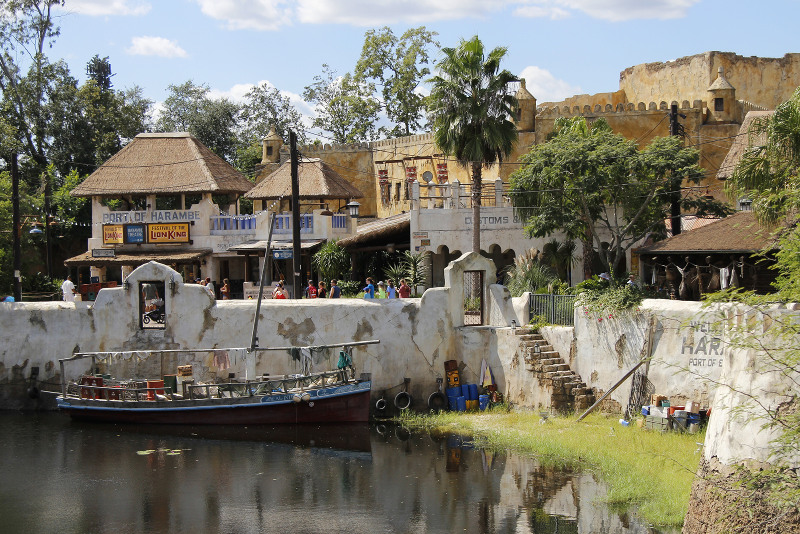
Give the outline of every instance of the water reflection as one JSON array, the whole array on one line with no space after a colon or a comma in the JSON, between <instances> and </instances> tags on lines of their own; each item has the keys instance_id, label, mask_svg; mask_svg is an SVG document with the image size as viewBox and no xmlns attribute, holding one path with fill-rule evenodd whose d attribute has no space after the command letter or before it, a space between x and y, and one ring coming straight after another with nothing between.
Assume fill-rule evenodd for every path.
<instances>
[{"instance_id":1,"label":"water reflection","mask_svg":"<svg viewBox=\"0 0 800 534\"><path fill-rule=\"evenodd\" d=\"M401 428L384 425L329 426L231 429L227 428L161 428L78 424L58 415L0 415L0 433L4 452L0 459L0 515L6 532L198 532L221 533L277 532L298 533L450 533L622 533L651 532L640 524L610 511L598 502L604 490L591 475L544 467L531 458L509 453L497 454L477 448L457 437L412 434Z\"/></svg>"}]
</instances>

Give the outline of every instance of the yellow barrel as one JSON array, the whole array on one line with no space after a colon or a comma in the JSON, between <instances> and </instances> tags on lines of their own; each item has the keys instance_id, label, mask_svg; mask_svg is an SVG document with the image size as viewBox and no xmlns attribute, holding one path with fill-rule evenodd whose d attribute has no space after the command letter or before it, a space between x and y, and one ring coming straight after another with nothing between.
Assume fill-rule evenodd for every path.
<instances>
[{"instance_id":1,"label":"yellow barrel","mask_svg":"<svg viewBox=\"0 0 800 534\"><path fill-rule=\"evenodd\" d=\"M456 387L460 385L459 370L452 370L450 371L446 371L446 375L448 383L448 387Z\"/></svg>"}]
</instances>

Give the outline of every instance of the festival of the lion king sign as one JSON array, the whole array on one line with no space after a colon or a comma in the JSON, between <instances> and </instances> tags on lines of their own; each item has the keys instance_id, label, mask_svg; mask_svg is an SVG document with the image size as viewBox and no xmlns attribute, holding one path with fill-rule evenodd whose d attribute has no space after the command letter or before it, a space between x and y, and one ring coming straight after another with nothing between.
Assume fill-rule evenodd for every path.
<instances>
[{"instance_id":1,"label":"festival of the lion king sign","mask_svg":"<svg viewBox=\"0 0 800 534\"><path fill-rule=\"evenodd\" d=\"M163 244L190 243L190 223L166 223L162 224L131 225L111 224L103 225L103 244L123 244L138 243ZM147 231L141 233L145 226ZM134 227L129 229L128 225Z\"/></svg>"}]
</instances>

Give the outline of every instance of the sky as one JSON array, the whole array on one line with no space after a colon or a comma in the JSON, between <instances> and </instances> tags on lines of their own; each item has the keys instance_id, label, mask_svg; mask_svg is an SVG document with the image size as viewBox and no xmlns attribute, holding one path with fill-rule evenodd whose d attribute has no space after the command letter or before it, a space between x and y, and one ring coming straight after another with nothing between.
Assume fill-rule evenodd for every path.
<instances>
[{"instance_id":1,"label":"sky","mask_svg":"<svg viewBox=\"0 0 800 534\"><path fill-rule=\"evenodd\" d=\"M800 15L800 0L537 0L68 0L56 16L61 32L48 54L66 60L74 77L84 81L86 63L96 54L110 59L115 89L141 86L145 96L158 104L168 95L168 86L190 81L210 87L212 96L225 96L239 101L251 86L266 82L290 97L301 112L309 116L313 111L300 96L326 63L340 74L354 70L367 30L389 26L397 36L409 28L421 26L436 32L441 46L457 46L459 40L478 35L487 47L503 46L509 49L502 67L526 79L528 89L540 102L555 101L574 95L618 90L620 70L640 63L667 61L712 50L734 52L744 56L780 57L789 52L800 52L796 28Z\"/></svg>"}]
</instances>

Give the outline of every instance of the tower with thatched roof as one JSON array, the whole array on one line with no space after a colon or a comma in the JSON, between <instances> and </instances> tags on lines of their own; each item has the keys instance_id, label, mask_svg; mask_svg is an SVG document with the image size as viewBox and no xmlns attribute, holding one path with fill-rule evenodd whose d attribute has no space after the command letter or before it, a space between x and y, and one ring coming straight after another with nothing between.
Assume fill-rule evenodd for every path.
<instances>
[{"instance_id":1,"label":"tower with thatched roof","mask_svg":"<svg viewBox=\"0 0 800 534\"><path fill-rule=\"evenodd\" d=\"M67 267L91 267L91 277L122 280L131 269L150 260L157 260L183 270L184 277L204 275L216 279L242 276L246 268L236 254L227 254L228 243L250 239L256 234L259 221L255 216L239 216L238 199L253 187L252 182L188 133L145 133L138 135L127 145L108 160L70 193L74 196L89 197L92 201L92 236L89 240L87 253L66 260ZM231 265L226 256L236 260L237 265Z\"/></svg>"}]
</instances>

